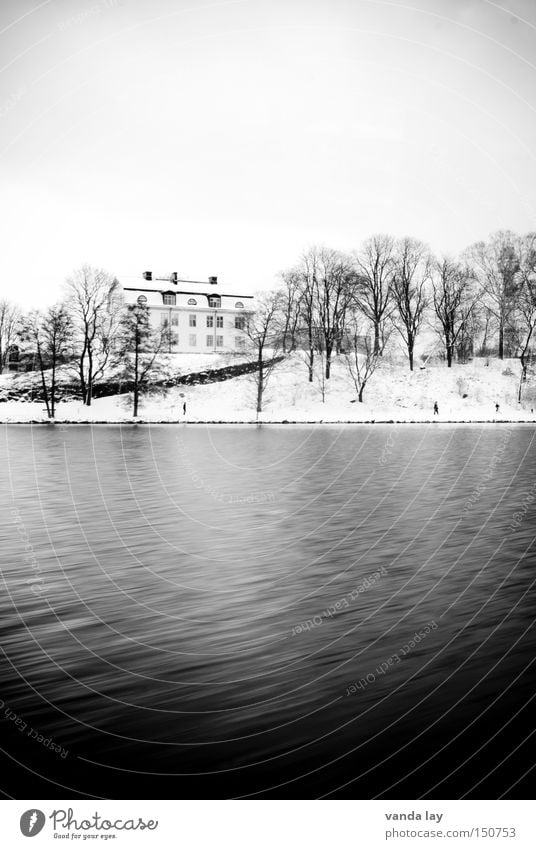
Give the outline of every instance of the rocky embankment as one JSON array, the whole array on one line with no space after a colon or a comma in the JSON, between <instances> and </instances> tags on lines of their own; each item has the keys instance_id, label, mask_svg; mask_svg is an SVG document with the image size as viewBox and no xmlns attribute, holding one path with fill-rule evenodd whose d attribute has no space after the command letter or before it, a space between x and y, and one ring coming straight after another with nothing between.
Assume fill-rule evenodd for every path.
<instances>
[{"instance_id":1,"label":"rocky embankment","mask_svg":"<svg viewBox=\"0 0 536 849\"><path fill-rule=\"evenodd\" d=\"M165 391L171 387L184 385L193 386L220 382L251 373L257 371L258 365L255 361L213 369L209 369L177 376L172 378L152 380L145 385L144 389L152 391L159 390ZM11 384L0 388L0 403L9 401L30 402L44 401L44 397L40 374L26 374L14 376ZM133 390L132 381L118 380L101 381L94 386L92 395L95 399L129 392ZM56 387L56 399L64 402L81 400L79 384L74 382L66 382L59 380ZM266 362L269 364L281 362L285 357L280 356Z\"/></svg>"}]
</instances>

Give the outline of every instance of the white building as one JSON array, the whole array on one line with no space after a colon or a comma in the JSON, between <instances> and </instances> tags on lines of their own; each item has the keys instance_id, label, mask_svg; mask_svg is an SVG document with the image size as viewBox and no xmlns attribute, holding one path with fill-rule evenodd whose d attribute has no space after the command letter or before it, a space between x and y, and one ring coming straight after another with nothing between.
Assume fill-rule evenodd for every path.
<instances>
[{"instance_id":1,"label":"white building","mask_svg":"<svg viewBox=\"0 0 536 849\"><path fill-rule=\"evenodd\" d=\"M204 282L179 279L176 273L159 279L150 272L144 272L140 280L123 281L124 300L127 305L137 303L144 304L150 309L151 323L154 328L166 326L171 330L171 353L202 353L213 352L217 353L239 351L245 347L246 339L244 331L248 314L254 310L253 295L233 294L219 290L216 277L209 277L208 282Z\"/></svg>"}]
</instances>

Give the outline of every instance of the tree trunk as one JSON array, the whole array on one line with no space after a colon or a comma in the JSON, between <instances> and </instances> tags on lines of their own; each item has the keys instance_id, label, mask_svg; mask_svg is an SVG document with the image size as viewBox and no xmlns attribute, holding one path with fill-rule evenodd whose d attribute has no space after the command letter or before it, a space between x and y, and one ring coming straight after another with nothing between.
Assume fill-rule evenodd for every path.
<instances>
[{"instance_id":1,"label":"tree trunk","mask_svg":"<svg viewBox=\"0 0 536 849\"><path fill-rule=\"evenodd\" d=\"M358 400L359 402L363 402L363 394L364 392L365 384L362 384L360 388L358 396Z\"/></svg>"},{"instance_id":2,"label":"tree trunk","mask_svg":"<svg viewBox=\"0 0 536 849\"><path fill-rule=\"evenodd\" d=\"M264 383L263 362L262 349L259 345L258 354L258 365L257 388L257 405L256 410L257 414L261 413L262 411L263 385Z\"/></svg>"},{"instance_id":3,"label":"tree trunk","mask_svg":"<svg viewBox=\"0 0 536 849\"><path fill-rule=\"evenodd\" d=\"M535 327L531 326L522 352L520 356L521 366L521 371L519 387L518 394L518 402L521 403L522 397L522 388L523 384L526 380L527 374L527 367L526 356L528 352L532 335Z\"/></svg>"},{"instance_id":4,"label":"tree trunk","mask_svg":"<svg viewBox=\"0 0 536 849\"><path fill-rule=\"evenodd\" d=\"M310 347L309 351L308 374L308 380L312 383L314 379L314 348Z\"/></svg>"},{"instance_id":5,"label":"tree trunk","mask_svg":"<svg viewBox=\"0 0 536 849\"><path fill-rule=\"evenodd\" d=\"M519 384L518 393L518 403L521 403L522 399L522 388L523 384L526 379L526 367L522 362L522 367Z\"/></svg>"},{"instance_id":6,"label":"tree trunk","mask_svg":"<svg viewBox=\"0 0 536 849\"><path fill-rule=\"evenodd\" d=\"M447 360L447 367L451 368L453 360L453 352L454 344L451 340L450 329L450 325L445 333L445 344Z\"/></svg>"},{"instance_id":7,"label":"tree trunk","mask_svg":"<svg viewBox=\"0 0 536 849\"><path fill-rule=\"evenodd\" d=\"M410 371L414 371L414 342L413 338L409 335L407 345Z\"/></svg>"},{"instance_id":8,"label":"tree trunk","mask_svg":"<svg viewBox=\"0 0 536 849\"><path fill-rule=\"evenodd\" d=\"M502 316L501 317L499 327L499 337L498 356L500 360L504 360L504 320Z\"/></svg>"},{"instance_id":9,"label":"tree trunk","mask_svg":"<svg viewBox=\"0 0 536 849\"><path fill-rule=\"evenodd\" d=\"M487 317L486 320L483 337L480 350L480 354L483 355L486 353L487 348L488 328L489 324L489 320Z\"/></svg>"},{"instance_id":10,"label":"tree trunk","mask_svg":"<svg viewBox=\"0 0 536 849\"><path fill-rule=\"evenodd\" d=\"M326 379L330 379L331 367L332 350L332 346L326 346L326 356L325 375Z\"/></svg>"},{"instance_id":11,"label":"tree trunk","mask_svg":"<svg viewBox=\"0 0 536 849\"><path fill-rule=\"evenodd\" d=\"M138 413L139 391L139 332L136 327L135 340L135 357L134 380L134 401L133 418L137 417Z\"/></svg>"},{"instance_id":12,"label":"tree trunk","mask_svg":"<svg viewBox=\"0 0 536 849\"><path fill-rule=\"evenodd\" d=\"M84 368L88 345L88 337L87 326L84 330L83 346L79 356L79 372L81 391L83 404L86 404L87 396L87 387Z\"/></svg>"},{"instance_id":13,"label":"tree trunk","mask_svg":"<svg viewBox=\"0 0 536 849\"><path fill-rule=\"evenodd\" d=\"M41 348L38 342L37 348L40 370L42 383L43 393L45 403L48 417L51 417L48 392L44 375L44 366L41 353Z\"/></svg>"},{"instance_id":14,"label":"tree trunk","mask_svg":"<svg viewBox=\"0 0 536 849\"><path fill-rule=\"evenodd\" d=\"M93 379L93 364L92 355L91 351L88 351L88 377L86 391L86 399L85 403L88 407L91 406L92 397Z\"/></svg>"},{"instance_id":15,"label":"tree trunk","mask_svg":"<svg viewBox=\"0 0 536 849\"><path fill-rule=\"evenodd\" d=\"M84 376L83 369L83 365L80 368L80 375L81 395L84 406L86 404L87 396L87 389Z\"/></svg>"},{"instance_id":16,"label":"tree trunk","mask_svg":"<svg viewBox=\"0 0 536 849\"><path fill-rule=\"evenodd\" d=\"M285 325L282 336L282 350L286 355L288 346L287 339L289 334L290 322L290 318L287 314L285 321Z\"/></svg>"},{"instance_id":17,"label":"tree trunk","mask_svg":"<svg viewBox=\"0 0 536 849\"><path fill-rule=\"evenodd\" d=\"M374 347L373 352L376 357L380 354L380 331L379 322L375 322L374 327Z\"/></svg>"},{"instance_id":18,"label":"tree trunk","mask_svg":"<svg viewBox=\"0 0 536 849\"><path fill-rule=\"evenodd\" d=\"M52 363L51 388L50 418L54 419L55 415L55 406L56 400L55 396L56 386L56 352L53 350Z\"/></svg>"}]
</instances>

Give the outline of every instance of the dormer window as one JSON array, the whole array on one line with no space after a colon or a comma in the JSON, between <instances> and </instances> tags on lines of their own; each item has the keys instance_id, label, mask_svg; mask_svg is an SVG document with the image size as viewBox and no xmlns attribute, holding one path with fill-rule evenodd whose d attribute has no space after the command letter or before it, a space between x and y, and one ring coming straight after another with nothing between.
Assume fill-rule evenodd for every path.
<instances>
[{"instance_id":1,"label":"dormer window","mask_svg":"<svg viewBox=\"0 0 536 849\"><path fill-rule=\"evenodd\" d=\"M197 305L197 300L194 298L190 298L187 303L191 306Z\"/></svg>"},{"instance_id":2,"label":"dormer window","mask_svg":"<svg viewBox=\"0 0 536 849\"><path fill-rule=\"evenodd\" d=\"M235 308L238 309L244 309L244 305L241 301L237 301L235 304Z\"/></svg>"},{"instance_id":3,"label":"dormer window","mask_svg":"<svg viewBox=\"0 0 536 849\"><path fill-rule=\"evenodd\" d=\"M209 296L209 307L214 308L220 308L221 306L221 300L220 296Z\"/></svg>"},{"instance_id":4,"label":"dormer window","mask_svg":"<svg viewBox=\"0 0 536 849\"><path fill-rule=\"evenodd\" d=\"M140 295L137 299L137 301L138 305L143 306L147 303L147 297L144 295Z\"/></svg>"},{"instance_id":5,"label":"dormer window","mask_svg":"<svg viewBox=\"0 0 536 849\"><path fill-rule=\"evenodd\" d=\"M171 306L177 305L176 304L176 295L173 293L165 292L167 293L163 293L163 301L164 305Z\"/></svg>"}]
</instances>

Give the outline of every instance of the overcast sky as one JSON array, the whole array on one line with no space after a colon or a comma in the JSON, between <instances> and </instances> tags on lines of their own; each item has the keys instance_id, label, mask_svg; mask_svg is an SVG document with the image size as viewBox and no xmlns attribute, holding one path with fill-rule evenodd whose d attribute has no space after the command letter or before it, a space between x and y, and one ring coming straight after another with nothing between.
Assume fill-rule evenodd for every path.
<instances>
[{"instance_id":1,"label":"overcast sky","mask_svg":"<svg viewBox=\"0 0 536 849\"><path fill-rule=\"evenodd\" d=\"M438 251L455 251L501 227L522 231L536 228L536 3L532 0L245 0L1 0L0 9L1 293L27 306L54 301L69 270L87 261L123 277L150 269L203 279L217 274L222 286L245 292L272 285L278 271L293 263L305 246L318 242L346 250L357 246L369 234L380 231L420 237Z\"/></svg>"}]
</instances>

